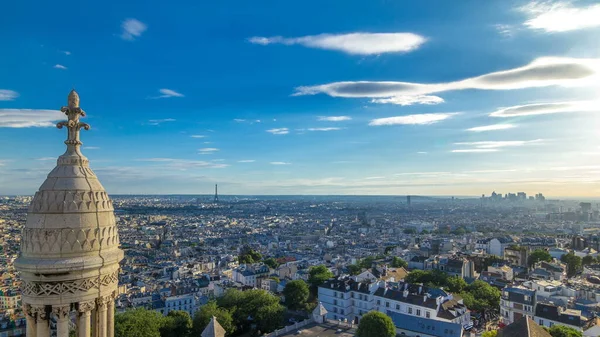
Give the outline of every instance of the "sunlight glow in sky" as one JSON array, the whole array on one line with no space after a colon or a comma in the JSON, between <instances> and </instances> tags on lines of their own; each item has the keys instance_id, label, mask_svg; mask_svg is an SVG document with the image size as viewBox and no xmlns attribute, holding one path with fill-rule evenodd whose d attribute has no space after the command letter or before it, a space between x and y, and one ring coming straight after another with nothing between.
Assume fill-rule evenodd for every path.
<instances>
[{"instance_id":1,"label":"sunlight glow in sky","mask_svg":"<svg viewBox=\"0 0 600 337\"><path fill-rule=\"evenodd\" d=\"M33 194L64 150L65 131L52 127L64 117L59 111L72 87L78 91L92 129L82 133L83 152L110 194L210 194L217 182L222 194L319 194L474 195L523 191L551 196L600 196L600 19L600 4L587 0L506 1L498 0L471 2L432 0L415 2L340 0L193 2L148 6L144 1L91 3L69 0L60 4L40 3L33 12L26 2L4 3L0 21L2 51L0 71L0 194ZM67 22L57 22L67 7L72 14Z\"/></svg>"}]
</instances>

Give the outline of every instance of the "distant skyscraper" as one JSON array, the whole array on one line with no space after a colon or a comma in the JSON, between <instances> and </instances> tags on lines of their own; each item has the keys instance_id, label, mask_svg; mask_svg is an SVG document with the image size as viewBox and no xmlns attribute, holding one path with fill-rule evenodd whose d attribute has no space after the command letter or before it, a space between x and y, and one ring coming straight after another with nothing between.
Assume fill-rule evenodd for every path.
<instances>
[{"instance_id":1,"label":"distant skyscraper","mask_svg":"<svg viewBox=\"0 0 600 337\"><path fill-rule=\"evenodd\" d=\"M410 206L411 204L411 196L409 195L408 194L406 198L407 200L407 205Z\"/></svg>"},{"instance_id":2,"label":"distant skyscraper","mask_svg":"<svg viewBox=\"0 0 600 337\"><path fill-rule=\"evenodd\" d=\"M218 195L218 186L219 185L215 184L215 190L214 203L218 203L219 202Z\"/></svg>"}]
</instances>

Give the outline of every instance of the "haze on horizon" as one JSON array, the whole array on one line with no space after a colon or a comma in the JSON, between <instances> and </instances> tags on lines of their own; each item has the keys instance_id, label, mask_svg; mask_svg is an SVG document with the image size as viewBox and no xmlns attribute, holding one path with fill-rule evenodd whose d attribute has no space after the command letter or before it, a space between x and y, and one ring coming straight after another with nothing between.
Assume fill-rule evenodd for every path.
<instances>
[{"instance_id":1,"label":"haze on horizon","mask_svg":"<svg viewBox=\"0 0 600 337\"><path fill-rule=\"evenodd\" d=\"M8 2L0 22L3 51L0 72L0 195L32 195L63 152L65 133L52 127L64 117L59 110L72 86L78 90L91 130L82 133L83 151L109 194L210 194L216 182L226 195L470 195L525 191L529 196L539 192L549 197L600 197L600 43L597 38L600 32L600 5L593 1L492 1L468 3L435 0L419 2L312 1L207 3L186 1L177 6L163 5L149 8L142 3L111 4L68 1L60 6L42 3L32 12L26 3ZM73 14L68 24L56 24L66 8Z\"/></svg>"}]
</instances>

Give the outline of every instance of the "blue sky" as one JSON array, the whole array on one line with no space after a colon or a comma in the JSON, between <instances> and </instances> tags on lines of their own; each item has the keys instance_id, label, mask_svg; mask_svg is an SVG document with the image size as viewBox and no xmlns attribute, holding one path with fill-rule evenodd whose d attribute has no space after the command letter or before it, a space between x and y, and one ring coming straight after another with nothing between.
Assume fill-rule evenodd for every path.
<instances>
[{"instance_id":1,"label":"blue sky","mask_svg":"<svg viewBox=\"0 0 600 337\"><path fill-rule=\"evenodd\" d=\"M124 2L108 1L94 3L75 1L47 2L13 1L3 5L0 26L0 194L33 194L64 149L65 132L52 126L63 117L58 112L72 86L78 91L92 129L82 134L83 152L110 194L163 193L209 194L217 182L223 194L372 194L477 195L513 191L540 192L552 196L600 196L599 98L600 94L600 4L592 1L348 1L184 1L172 2L134 1Z\"/></svg>"}]
</instances>

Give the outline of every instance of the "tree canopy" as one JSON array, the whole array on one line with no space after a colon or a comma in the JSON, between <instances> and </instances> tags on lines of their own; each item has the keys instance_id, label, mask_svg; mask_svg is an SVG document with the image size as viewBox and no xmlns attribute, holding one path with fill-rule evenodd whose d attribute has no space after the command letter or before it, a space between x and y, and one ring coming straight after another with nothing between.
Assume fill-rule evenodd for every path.
<instances>
[{"instance_id":1,"label":"tree canopy","mask_svg":"<svg viewBox=\"0 0 600 337\"><path fill-rule=\"evenodd\" d=\"M279 298L261 289L255 289L246 291L242 291L235 289L230 289L221 297L217 300L217 304L231 312L234 324L246 328L252 323L256 324L258 329L263 332L269 332L278 328L283 323L283 316L285 309L279 302Z\"/></svg>"},{"instance_id":2,"label":"tree canopy","mask_svg":"<svg viewBox=\"0 0 600 337\"><path fill-rule=\"evenodd\" d=\"M357 275L361 273L362 272L362 268L359 266L355 264L351 264L346 266L350 275Z\"/></svg>"},{"instance_id":3,"label":"tree canopy","mask_svg":"<svg viewBox=\"0 0 600 337\"><path fill-rule=\"evenodd\" d=\"M561 261L566 264L567 264L567 276L570 277L574 276L576 274L582 270L582 258L578 256L577 257L574 253L570 252L570 253L566 254L561 257Z\"/></svg>"},{"instance_id":4,"label":"tree canopy","mask_svg":"<svg viewBox=\"0 0 600 337\"><path fill-rule=\"evenodd\" d=\"M499 307L501 294L498 289L481 280L477 280L467 287L460 295L463 299L466 306L470 309L480 311L492 309L495 310Z\"/></svg>"},{"instance_id":5,"label":"tree canopy","mask_svg":"<svg viewBox=\"0 0 600 337\"><path fill-rule=\"evenodd\" d=\"M129 310L115 315L115 337L161 337L160 329L165 324L165 318L159 312L139 308L141 309Z\"/></svg>"},{"instance_id":6,"label":"tree canopy","mask_svg":"<svg viewBox=\"0 0 600 337\"><path fill-rule=\"evenodd\" d=\"M408 267L408 263L404 260L398 257L393 257L391 263L391 267L396 268L406 268Z\"/></svg>"},{"instance_id":7,"label":"tree canopy","mask_svg":"<svg viewBox=\"0 0 600 337\"><path fill-rule=\"evenodd\" d=\"M391 318L383 313L376 311L371 311L363 316L356 331L356 337L396 337L396 330Z\"/></svg>"},{"instance_id":8,"label":"tree canopy","mask_svg":"<svg viewBox=\"0 0 600 337\"><path fill-rule=\"evenodd\" d=\"M288 282L285 287L283 291L285 298L285 303L287 307L294 310L299 309L304 307L308 299L309 295L309 288L306 282L300 279Z\"/></svg>"},{"instance_id":9,"label":"tree canopy","mask_svg":"<svg viewBox=\"0 0 600 337\"><path fill-rule=\"evenodd\" d=\"M551 337L581 337L583 336L582 332L577 330L573 328L562 325L555 325L550 328L543 328L547 331L553 336Z\"/></svg>"},{"instance_id":10,"label":"tree canopy","mask_svg":"<svg viewBox=\"0 0 600 337\"><path fill-rule=\"evenodd\" d=\"M582 258L582 265L590 265L595 263L596 261L594 257L590 255L586 255L586 256Z\"/></svg>"},{"instance_id":11,"label":"tree canopy","mask_svg":"<svg viewBox=\"0 0 600 337\"><path fill-rule=\"evenodd\" d=\"M231 335L236 330L231 313L227 310L223 308L218 307L216 302L212 301L205 305L200 308L195 314L193 321L192 328L192 336L200 336L201 334L209 323L212 317L214 316L222 327L226 330L227 335Z\"/></svg>"},{"instance_id":12,"label":"tree canopy","mask_svg":"<svg viewBox=\"0 0 600 337\"><path fill-rule=\"evenodd\" d=\"M483 337L496 337L498 333L498 330L489 330L491 331L486 331L480 336Z\"/></svg>"},{"instance_id":13,"label":"tree canopy","mask_svg":"<svg viewBox=\"0 0 600 337\"><path fill-rule=\"evenodd\" d=\"M317 287L327 280L333 277L334 276L332 272L327 269L325 265L321 265L317 266L314 266L309 269L309 274L308 283L312 286L316 288Z\"/></svg>"},{"instance_id":14,"label":"tree canopy","mask_svg":"<svg viewBox=\"0 0 600 337\"><path fill-rule=\"evenodd\" d=\"M279 267L279 263L273 258L271 257L264 260L263 263L273 269L275 269Z\"/></svg>"},{"instance_id":15,"label":"tree canopy","mask_svg":"<svg viewBox=\"0 0 600 337\"><path fill-rule=\"evenodd\" d=\"M542 261L548 262L552 261L552 258L550 254L546 251L541 249L538 249L533 252L530 255L528 259L528 263L529 267L531 267L536 263Z\"/></svg>"},{"instance_id":16,"label":"tree canopy","mask_svg":"<svg viewBox=\"0 0 600 337\"><path fill-rule=\"evenodd\" d=\"M161 337L184 337L189 336L192 328L192 320L188 312L184 311L179 311L170 311L164 319L164 324L160 329L160 333Z\"/></svg>"},{"instance_id":17,"label":"tree canopy","mask_svg":"<svg viewBox=\"0 0 600 337\"><path fill-rule=\"evenodd\" d=\"M244 246L241 251L239 256L238 257L238 262L241 264L249 264L256 263L262 260L262 255L258 252L254 250L247 246Z\"/></svg>"}]
</instances>

